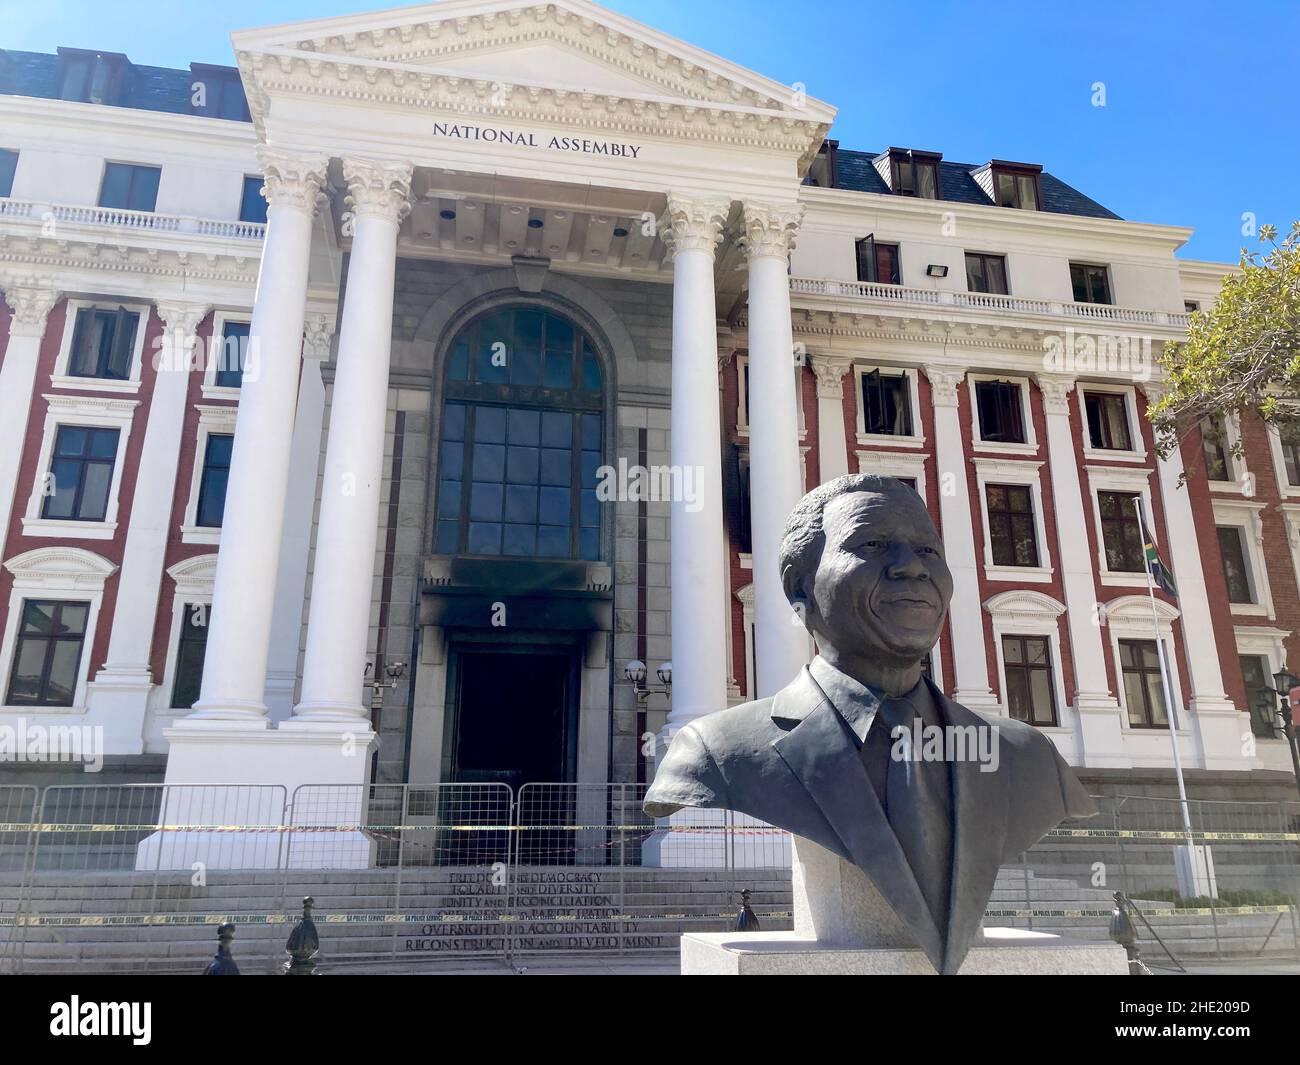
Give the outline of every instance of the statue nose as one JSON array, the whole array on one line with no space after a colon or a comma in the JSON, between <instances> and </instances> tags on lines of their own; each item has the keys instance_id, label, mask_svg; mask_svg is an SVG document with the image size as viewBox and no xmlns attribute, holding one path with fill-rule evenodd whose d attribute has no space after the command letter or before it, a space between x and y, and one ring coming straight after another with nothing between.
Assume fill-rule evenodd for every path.
<instances>
[{"instance_id":1,"label":"statue nose","mask_svg":"<svg viewBox=\"0 0 1300 1065\"><path fill-rule=\"evenodd\" d=\"M891 553L888 570L889 576L896 579L916 579L929 580L929 574L924 563L918 554L910 548L902 545L897 545Z\"/></svg>"}]
</instances>

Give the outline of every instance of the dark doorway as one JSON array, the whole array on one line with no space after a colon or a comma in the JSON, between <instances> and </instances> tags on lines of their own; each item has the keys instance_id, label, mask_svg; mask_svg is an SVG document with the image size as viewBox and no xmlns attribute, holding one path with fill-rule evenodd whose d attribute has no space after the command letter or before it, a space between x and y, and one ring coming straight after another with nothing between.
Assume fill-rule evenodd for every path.
<instances>
[{"instance_id":1,"label":"dark doorway","mask_svg":"<svg viewBox=\"0 0 1300 1065\"><path fill-rule=\"evenodd\" d=\"M457 655L455 696L456 708L449 780L460 783L504 782L517 791L525 783L555 783L572 779L569 769L571 680L574 665L570 654L466 651Z\"/></svg>"}]
</instances>

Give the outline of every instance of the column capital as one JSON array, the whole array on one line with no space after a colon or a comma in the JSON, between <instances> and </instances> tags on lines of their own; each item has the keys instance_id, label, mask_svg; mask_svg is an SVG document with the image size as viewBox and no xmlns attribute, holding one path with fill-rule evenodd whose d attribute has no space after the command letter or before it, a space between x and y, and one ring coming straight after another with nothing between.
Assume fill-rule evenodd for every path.
<instances>
[{"instance_id":1,"label":"column capital","mask_svg":"<svg viewBox=\"0 0 1300 1065\"><path fill-rule=\"evenodd\" d=\"M1069 374L1039 373L1034 376L1043 396L1045 414L1069 415L1069 398L1075 387L1076 379Z\"/></svg>"},{"instance_id":2,"label":"column capital","mask_svg":"<svg viewBox=\"0 0 1300 1065\"><path fill-rule=\"evenodd\" d=\"M661 225L661 235L665 243L673 253L693 250L706 251L712 256L721 239L723 228L730 214L731 200L719 197L694 197L671 193L668 198L667 210Z\"/></svg>"},{"instance_id":3,"label":"column capital","mask_svg":"<svg viewBox=\"0 0 1300 1065\"><path fill-rule=\"evenodd\" d=\"M323 200L329 158L323 155L300 155L260 146L258 155L264 178L263 195L271 206L283 206L314 214Z\"/></svg>"},{"instance_id":4,"label":"column capital","mask_svg":"<svg viewBox=\"0 0 1300 1065\"><path fill-rule=\"evenodd\" d=\"M163 323L165 331L169 333L180 333L186 336L192 336L201 322L211 309L211 304L160 300L155 302L155 311Z\"/></svg>"},{"instance_id":5,"label":"column capital","mask_svg":"<svg viewBox=\"0 0 1300 1065\"><path fill-rule=\"evenodd\" d=\"M958 403L958 390L966 376L966 369L943 366L925 366L924 371L931 387L932 404L936 407L956 407Z\"/></svg>"},{"instance_id":6,"label":"column capital","mask_svg":"<svg viewBox=\"0 0 1300 1065\"><path fill-rule=\"evenodd\" d=\"M411 184L413 167L411 163L358 158L343 158L342 163L343 176L347 186L347 205L356 215L384 219L400 224L410 210Z\"/></svg>"},{"instance_id":7,"label":"column capital","mask_svg":"<svg viewBox=\"0 0 1300 1065\"><path fill-rule=\"evenodd\" d=\"M1147 379L1137 381L1138 386L1144 394L1150 404L1154 404L1164 397L1169 390L1168 381Z\"/></svg>"},{"instance_id":8,"label":"column capital","mask_svg":"<svg viewBox=\"0 0 1300 1065\"><path fill-rule=\"evenodd\" d=\"M304 335L303 355L306 359L323 362L329 358L332 339L336 329L336 321L333 316L325 314L309 314L306 321Z\"/></svg>"},{"instance_id":9,"label":"column capital","mask_svg":"<svg viewBox=\"0 0 1300 1065\"><path fill-rule=\"evenodd\" d=\"M817 354L809 354L809 361L816 378L818 398L843 399L843 377L851 369L852 361L844 356Z\"/></svg>"},{"instance_id":10,"label":"column capital","mask_svg":"<svg viewBox=\"0 0 1300 1065\"><path fill-rule=\"evenodd\" d=\"M6 300L13 312L10 328L11 335L22 335L40 337L43 333L48 315L60 297L59 290L32 279L7 278L0 281Z\"/></svg>"},{"instance_id":11,"label":"column capital","mask_svg":"<svg viewBox=\"0 0 1300 1065\"><path fill-rule=\"evenodd\" d=\"M759 202L744 202L744 244L748 261L764 258L776 258L786 262L795 242L804 213L804 206L798 203L778 204Z\"/></svg>"}]
</instances>

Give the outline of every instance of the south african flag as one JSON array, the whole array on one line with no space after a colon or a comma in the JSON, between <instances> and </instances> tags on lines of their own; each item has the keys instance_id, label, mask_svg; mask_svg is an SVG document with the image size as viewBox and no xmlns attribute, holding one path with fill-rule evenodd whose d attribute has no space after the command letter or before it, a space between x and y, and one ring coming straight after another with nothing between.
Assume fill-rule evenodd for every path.
<instances>
[{"instance_id":1,"label":"south african flag","mask_svg":"<svg viewBox=\"0 0 1300 1065\"><path fill-rule=\"evenodd\" d=\"M1176 598L1178 594L1172 571L1163 561L1160 556L1154 542L1148 541L1144 546L1147 567L1157 585L1170 596Z\"/></svg>"}]
</instances>

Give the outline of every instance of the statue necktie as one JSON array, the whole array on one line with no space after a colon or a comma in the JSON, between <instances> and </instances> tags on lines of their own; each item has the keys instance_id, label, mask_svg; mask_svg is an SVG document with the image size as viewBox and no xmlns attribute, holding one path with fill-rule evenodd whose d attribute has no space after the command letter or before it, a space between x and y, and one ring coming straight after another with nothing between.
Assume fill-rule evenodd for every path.
<instances>
[{"instance_id":1,"label":"statue necktie","mask_svg":"<svg viewBox=\"0 0 1300 1065\"><path fill-rule=\"evenodd\" d=\"M886 778L884 807L888 821L898 840L941 933L946 934L951 868L952 823L949 766L944 760L925 760L910 745L901 749L910 757L901 758L889 757ZM891 735L895 728L904 728L912 737L914 720L919 714L907 698L891 698L883 701L876 715L887 725L886 732ZM874 733L881 722L876 721L870 731Z\"/></svg>"}]
</instances>

